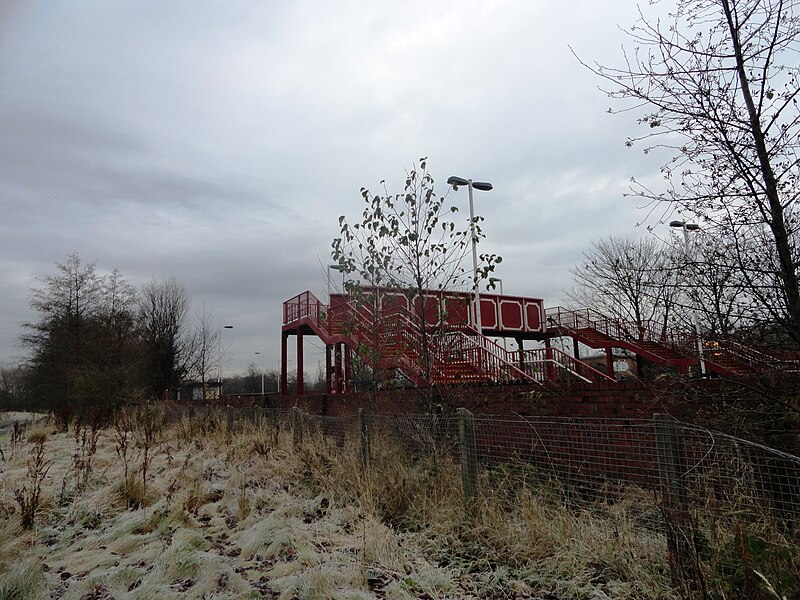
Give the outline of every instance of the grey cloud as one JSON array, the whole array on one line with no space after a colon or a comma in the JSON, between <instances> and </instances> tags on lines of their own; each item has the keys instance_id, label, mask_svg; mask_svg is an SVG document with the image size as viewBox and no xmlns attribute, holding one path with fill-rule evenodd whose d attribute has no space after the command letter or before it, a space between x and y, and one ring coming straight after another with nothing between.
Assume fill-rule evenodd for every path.
<instances>
[{"instance_id":1,"label":"grey cloud","mask_svg":"<svg viewBox=\"0 0 800 600\"><path fill-rule=\"evenodd\" d=\"M569 281L568 269L596 236L635 232L636 202L620 198L630 176L657 176L657 165L622 145L633 123L603 113L609 102L566 47L571 42L588 58L615 56L620 36L615 24L633 22L636 7L620 0L612 5L580 0L567 11L561 2L412 1L390 6L365 0L333 4L314 0L286 3L234 0L225 3L182 0L155 5L112 1L56 3L34 0L0 16L0 200L3 210L0 226L0 359L14 355L18 323L31 317L27 307L27 289L72 251L108 270L116 266L136 284L173 275L187 286L197 306L204 300L219 320L236 325L225 341L232 347L229 368L244 368L256 350L265 352L266 367L276 366L282 301L307 289L324 296L324 269L339 215L358 216L363 208L358 189L386 179L391 192L402 190L403 170L424 154L438 183L455 174L494 182L490 196L476 197L476 209L486 217L484 250L505 255L498 272L510 292L542 296L554 304ZM466 196L461 192L453 196L466 220Z\"/></svg>"}]
</instances>

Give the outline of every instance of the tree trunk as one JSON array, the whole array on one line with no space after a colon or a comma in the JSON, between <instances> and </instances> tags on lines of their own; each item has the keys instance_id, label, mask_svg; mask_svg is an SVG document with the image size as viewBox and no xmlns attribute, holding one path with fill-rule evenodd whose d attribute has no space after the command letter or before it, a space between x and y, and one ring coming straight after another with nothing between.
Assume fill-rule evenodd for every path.
<instances>
[{"instance_id":1,"label":"tree trunk","mask_svg":"<svg viewBox=\"0 0 800 600\"><path fill-rule=\"evenodd\" d=\"M753 136L768 203L770 219L768 223L772 233L779 262L779 273L783 288L783 294L788 316L787 330L793 341L800 344L800 287L795 269L785 218L784 210L780 200L777 184L765 143L765 137L758 112L751 92L738 32L731 11L730 0L723 0L722 4L735 53L737 74L740 82L743 98L749 114L751 132Z\"/></svg>"}]
</instances>

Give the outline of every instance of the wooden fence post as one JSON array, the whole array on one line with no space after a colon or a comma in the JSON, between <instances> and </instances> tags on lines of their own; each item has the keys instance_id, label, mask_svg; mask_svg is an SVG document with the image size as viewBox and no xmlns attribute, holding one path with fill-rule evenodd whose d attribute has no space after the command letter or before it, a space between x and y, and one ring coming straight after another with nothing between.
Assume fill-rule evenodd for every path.
<instances>
[{"instance_id":1,"label":"wooden fence post","mask_svg":"<svg viewBox=\"0 0 800 600\"><path fill-rule=\"evenodd\" d=\"M465 502L470 506L477 495L478 487L477 477L478 477L476 440L473 414L468 410L464 408L458 408L457 410L459 429L459 448L462 476L462 483Z\"/></svg>"},{"instance_id":2,"label":"wooden fence post","mask_svg":"<svg viewBox=\"0 0 800 600\"><path fill-rule=\"evenodd\" d=\"M682 579L681 583L692 583L694 579L694 562L691 555L690 536L689 503L686 485L681 480L686 471L686 463L680 423L668 414L654 414L654 421L660 485L662 493L662 511L665 521L665 529L671 562L678 571L673 573Z\"/></svg>"},{"instance_id":3,"label":"wooden fence post","mask_svg":"<svg viewBox=\"0 0 800 600\"><path fill-rule=\"evenodd\" d=\"M292 410L293 445L295 449L298 449L302 443L303 439L303 416L301 410L295 406Z\"/></svg>"},{"instance_id":4,"label":"wooden fence post","mask_svg":"<svg viewBox=\"0 0 800 600\"><path fill-rule=\"evenodd\" d=\"M232 433L233 429L234 419L233 407L227 404L226 409L226 416L228 432Z\"/></svg>"},{"instance_id":5,"label":"wooden fence post","mask_svg":"<svg viewBox=\"0 0 800 600\"><path fill-rule=\"evenodd\" d=\"M363 408L358 408L359 430L360 452L362 465L365 471L368 468L370 459L371 444L370 431L370 424L366 412Z\"/></svg>"}]
</instances>

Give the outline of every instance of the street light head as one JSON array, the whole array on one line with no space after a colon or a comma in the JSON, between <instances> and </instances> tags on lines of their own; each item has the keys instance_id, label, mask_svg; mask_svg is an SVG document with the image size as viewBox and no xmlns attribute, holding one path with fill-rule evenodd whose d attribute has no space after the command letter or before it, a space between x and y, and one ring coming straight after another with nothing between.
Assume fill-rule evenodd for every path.
<instances>
[{"instance_id":1,"label":"street light head","mask_svg":"<svg viewBox=\"0 0 800 600\"><path fill-rule=\"evenodd\" d=\"M468 180L460 177L454 176L448 177L447 184L452 185L456 190L458 186L464 186L469 184Z\"/></svg>"},{"instance_id":2,"label":"street light head","mask_svg":"<svg viewBox=\"0 0 800 600\"><path fill-rule=\"evenodd\" d=\"M223 328L226 329L233 329L233 326L231 325L224 325Z\"/></svg>"},{"instance_id":3,"label":"street light head","mask_svg":"<svg viewBox=\"0 0 800 600\"><path fill-rule=\"evenodd\" d=\"M669 223L669 226L675 228L684 228L688 231L696 231L700 229L699 225L695 223L688 223L685 221L674 220Z\"/></svg>"},{"instance_id":4,"label":"street light head","mask_svg":"<svg viewBox=\"0 0 800 600\"><path fill-rule=\"evenodd\" d=\"M470 180L455 176L448 177L447 183L452 186L456 192L459 186L463 186L470 185ZM493 189L492 184L487 182L472 182L471 184L472 188L482 191L489 191Z\"/></svg>"},{"instance_id":5,"label":"street light head","mask_svg":"<svg viewBox=\"0 0 800 600\"><path fill-rule=\"evenodd\" d=\"M491 283L496 283L502 281L502 278L492 277L487 280Z\"/></svg>"}]
</instances>

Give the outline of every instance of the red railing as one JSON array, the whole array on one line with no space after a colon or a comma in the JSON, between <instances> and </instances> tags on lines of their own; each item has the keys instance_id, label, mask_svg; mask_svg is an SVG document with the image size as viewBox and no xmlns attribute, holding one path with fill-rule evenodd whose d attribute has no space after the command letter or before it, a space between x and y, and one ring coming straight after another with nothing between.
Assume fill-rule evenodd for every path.
<instances>
[{"instance_id":1,"label":"red railing","mask_svg":"<svg viewBox=\"0 0 800 600\"><path fill-rule=\"evenodd\" d=\"M615 381L614 378L577 359L571 355L557 348L528 349L524 353L523 365L526 373L542 381L552 378L548 372L548 364L554 371L553 376L556 380L560 380L559 372L570 379L576 378L588 383L599 381Z\"/></svg>"},{"instance_id":2,"label":"red railing","mask_svg":"<svg viewBox=\"0 0 800 600\"><path fill-rule=\"evenodd\" d=\"M704 343L704 356L706 360L713 361L727 362L745 366L749 371L758 372L779 369L785 372L800 372L800 361L783 355L779 352L751 347L732 340L709 340Z\"/></svg>"},{"instance_id":3,"label":"red railing","mask_svg":"<svg viewBox=\"0 0 800 600\"><path fill-rule=\"evenodd\" d=\"M640 325L609 317L591 309L569 310L562 307L555 307L546 310L546 318L549 328L562 327L573 330L592 329L606 336L615 340L625 341L635 345L647 342L656 344L679 355L696 358L698 354L697 337L691 332L686 331L676 332L657 332L650 323L646 322Z\"/></svg>"},{"instance_id":4,"label":"red railing","mask_svg":"<svg viewBox=\"0 0 800 600\"><path fill-rule=\"evenodd\" d=\"M515 365L514 355L499 345L479 333L469 325L458 330L447 333L438 342L439 347L437 357L446 361L459 360L465 360L493 382L509 382L518 381L539 382Z\"/></svg>"},{"instance_id":5,"label":"red railing","mask_svg":"<svg viewBox=\"0 0 800 600\"><path fill-rule=\"evenodd\" d=\"M699 362L701 354L707 369L725 375L755 373L778 369L785 371L800 371L800 362L791 358L782 357L777 353L764 349L758 349L730 340L704 339L691 330L685 330L678 332L656 333L650 323L639 327L632 323L610 318L590 309L575 311L557 307L546 310L548 326L552 328L559 327L575 330L592 329L615 340L624 341L654 355L659 355L660 347L686 359ZM645 343L656 344L659 348L648 348ZM670 360L669 356L663 356L665 360ZM674 355L671 360L675 361Z\"/></svg>"},{"instance_id":6,"label":"red railing","mask_svg":"<svg viewBox=\"0 0 800 600\"><path fill-rule=\"evenodd\" d=\"M326 306L313 295L310 291L306 291L283 303L283 323L284 325L306 318L308 318L318 323L320 318L327 310Z\"/></svg>"},{"instance_id":7,"label":"red railing","mask_svg":"<svg viewBox=\"0 0 800 600\"><path fill-rule=\"evenodd\" d=\"M389 368L399 368L414 384L423 385L425 380L423 364L411 321L406 314L398 310L389 315L385 315L375 312L369 303L355 303L349 300L342 300L329 311L327 319L329 330L336 335L341 335L349 338L353 346L372 367Z\"/></svg>"}]
</instances>

